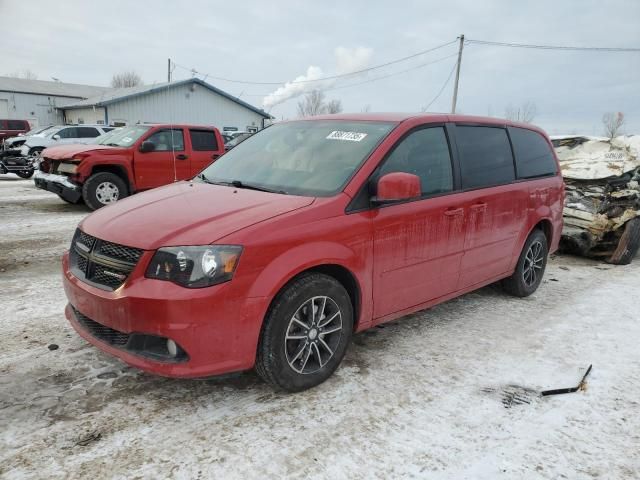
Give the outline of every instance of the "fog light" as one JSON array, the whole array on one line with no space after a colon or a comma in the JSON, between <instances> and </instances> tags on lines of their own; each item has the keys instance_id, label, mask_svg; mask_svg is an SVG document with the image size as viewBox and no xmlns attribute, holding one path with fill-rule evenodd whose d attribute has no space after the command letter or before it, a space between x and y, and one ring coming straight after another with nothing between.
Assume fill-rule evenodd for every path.
<instances>
[{"instance_id":1,"label":"fog light","mask_svg":"<svg viewBox=\"0 0 640 480\"><path fill-rule=\"evenodd\" d=\"M171 357L176 357L178 352L178 349L176 344L173 340L169 339L168 339L166 343L166 347L168 352Z\"/></svg>"}]
</instances>

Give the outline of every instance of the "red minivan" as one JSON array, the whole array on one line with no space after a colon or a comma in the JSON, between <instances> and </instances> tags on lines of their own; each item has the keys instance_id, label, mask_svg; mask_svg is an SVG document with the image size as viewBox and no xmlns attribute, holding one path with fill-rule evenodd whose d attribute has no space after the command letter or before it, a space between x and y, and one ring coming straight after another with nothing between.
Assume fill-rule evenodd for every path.
<instances>
[{"instance_id":1,"label":"red minivan","mask_svg":"<svg viewBox=\"0 0 640 480\"><path fill-rule=\"evenodd\" d=\"M94 345L136 367L165 376L200 377L255 368L261 377L283 390L298 391L315 386L328 378L341 362L353 333L434 305L499 280L508 293L522 297L532 294L541 282L549 252L556 251L562 229L563 183L555 153L545 133L536 127L496 119L453 115L356 114L326 116L275 124L242 142L193 178L128 198L91 214L82 221L63 260L64 286L69 303L65 314L78 333Z\"/></svg>"}]
</instances>

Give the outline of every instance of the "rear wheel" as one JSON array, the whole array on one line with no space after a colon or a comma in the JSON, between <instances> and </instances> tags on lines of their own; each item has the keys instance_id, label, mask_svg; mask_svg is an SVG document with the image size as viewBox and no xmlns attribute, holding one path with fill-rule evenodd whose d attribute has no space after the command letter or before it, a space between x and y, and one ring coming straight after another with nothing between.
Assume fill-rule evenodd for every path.
<instances>
[{"instance_id":1,"label":"rear wheel","mask_svg":"<svg viewBox=\"0 0 640 480\"><path fill-rule=\"evenodd\" d=\"M502 285L505 291L512 295L520 297L527 297L536 291L540 284L546 268L548 253L547 239L542 231L536 229L530 235L526 241L518 261L517 267L513 275L503 280Z\"/></svg>"},{"instance_id":2,"label":"rear wheel","mask_svg":"<svg viewBox=\"0 0 640 480\"><path fill-rule=\"evenodd\" d=\"M87 205L91 210L95 210L104 206L108 205L128 196L128 191L126 183L118 176L109 172L99 172L89 177L82 187L82 197Z\"/></svg>"},{"instance_id":3,"label":"rear wheel","mask_svg":"<svg viewBox=\"0 0 640 480\"><path fill-rule=\"evenodd\" d=\"M299 277L288 285L279 293L266 317L257 352L256 369L259 375L270 384L291 392L299 391L314 387L329 378L341 362L350 340L353 327L353 311L350 298L344 287L332 277L316 273L310 273Z\"/></svg>"}]
</instances>

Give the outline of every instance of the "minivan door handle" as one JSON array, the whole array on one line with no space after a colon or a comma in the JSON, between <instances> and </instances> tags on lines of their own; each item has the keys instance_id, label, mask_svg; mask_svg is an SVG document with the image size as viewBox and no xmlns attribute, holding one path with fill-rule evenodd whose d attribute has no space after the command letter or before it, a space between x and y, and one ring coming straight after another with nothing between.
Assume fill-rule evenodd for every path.
<instances>
[{"instance_id":1,"label":"minivan door handle","mask_svg":"<svg viewBox=\"0 0 640 480\"><path fill-rule=\"evenodd\" d=\"M450 217L454 217L463 215L465 209L461 208L453 208L445 210L444 215Z\"/></svg>"},{"instance_id":2,"label":"minivan door handle","mask_svg":"<svg viewBox=\"0 0 640 480\"><path fill-rule=\"evenodd\" d=\"M214 160L218 159L220 156L220 154L213 154L212 153L211 158Z\"/></svg>"},{"instance_id":3,"label":"minivan door handle","mask_svg":"<svg viewBox=\"0 0 640 480\"><path fill-rule=\"evenodd\" d=\"M176 154L176 159L183 160L184 160L188 159L188 155L182 154L178 154L177 156Z\"/></svg>"}]
</instances>

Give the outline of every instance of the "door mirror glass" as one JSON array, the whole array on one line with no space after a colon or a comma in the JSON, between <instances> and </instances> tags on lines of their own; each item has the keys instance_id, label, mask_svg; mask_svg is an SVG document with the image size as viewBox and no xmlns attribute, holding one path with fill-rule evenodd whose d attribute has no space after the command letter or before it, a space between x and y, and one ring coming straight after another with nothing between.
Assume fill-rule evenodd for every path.
<instances>
[{"instance_id":1,"label":"door mirror glass","mask_svg":"<svg viewBox=\"0 0 640 480\"><path fill-rule=\"evenodd\" d=\"M393 172L382 176L378 181L377 186L377 191L376 196L372 198L372 202L379 204L383 204L414 199L421 197L421 179L416 175L403 172Z\"/></svg>"},{"instance_id":2,"label":"door mirror glass","mask_svg":"<svg viewBox=\"0 0 640 480\"><path fill-rule=\"evenodd\" d=\"M54 135L53 135L52 139L56 141L60 139L61 138L60 135L56 134Z\"/></svg>"},{"instance_id":3,"label":"door mirror glass","mask_svg":"<svg viewBox=\"0 0 640 480\"><path fill-rule=\"evenodd\" d=\"M139 149L141 153L151 152L155 150L155 145L153 142L149 141L143 141Z\"/></svg>"}]
</instances>

